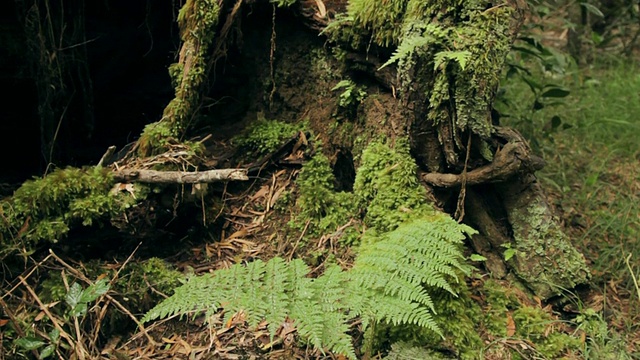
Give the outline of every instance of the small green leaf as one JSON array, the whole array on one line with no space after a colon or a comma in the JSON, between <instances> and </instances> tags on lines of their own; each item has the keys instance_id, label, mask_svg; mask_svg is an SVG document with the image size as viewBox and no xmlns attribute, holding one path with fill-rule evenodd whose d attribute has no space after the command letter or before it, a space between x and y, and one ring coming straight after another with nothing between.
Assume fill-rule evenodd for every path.
<instances>
[{"instance_id":1,"label":"small green leaf","mask_svg":"<svg viewBox=\"0 0 640 360\"><path fill-rule=\"evenodd\" d=\"M83 291L81 286L77 283L73 283L70 288L65 298L65 302L72 308L75 308L80 301L82 294Z\"/></svg>"},{"instance_id":2,"label":"small green leaf","mask_svg":"<svg viewBox=\"0 0 640 360\"><path fill-rule=\"evenodd\" d=\"M53 355L55 351L55 346L52 344L51 344L46 347L40 352L39 359L45 359Z\"/></svg>"},{"instance_id":3,"label":"small green leaf","mask_svg":"<svg viewBox=\"0 0 640 360\"><path fill-rule=\"evenodd\" d=\"M561 118L557 115L556 115L551 118L551 128L553 129L557 129L562 123L562 122Z\"/></svg>"},{"instance_id":4,"label":"small green leaf","mask_svg":"<svg viewBox=\"0 0 640 360\"><path fill-rule=\"evenodd\" d=\"M87 303L77 303L70 311L70 315L74 317L79 317L84 315L87 311Z\"/></svg>"},{"instance_id":5,"label":"small green leaf","mask_svg":"<svg viewBox=\"0 0 640 360\"><path fill-rule=\"evenodd\" d=\"M604 17L604 15L599 8L593 5L586 2L582 2L581 1L580 6L584 7L587 11L595 15L600 17Z\"/></svg>"},{"instance_id":6,"label":"small green leaf","mask_svg":"<svg viewBox=\"0 0 640 360\"><path fill-rule=\"evenodd\" d=\"M14 342L17 346L25 350L29 351L37 349L46 344L45 343L45 342L37 338L33 337L24 337L18 339Z\"/></svg>"},{"instance_id":7,"label":"small green leaf","mask_svg":"<svg viewBox=\"0 0 640 360\"><path fill-rule=\"evenodd\" d=\"M551 88L545 91L541 94L542 97L549 98L562 98L567 96L571 93L570 92L569 90L561 87L551 87Z\"/></svg>"},{"instance_id":8,"label":"small green leaf","mask_svg":"<svg viewBox=\"0 0 640 360\"><path fill-rule=\"evenodd\" d=\"M473 254L470 256L470 260L473 261L481 262L489 260L487 258L481 255L477 254Z\"/></svg>"},{"instance_id":9,"label":"small green leaf","mask_svg":"<svg viewBox=\"0 0 640 360\"><path fill-rule=\"evenodd\" d=\"M95 301L99 297L104 294L109 290L109 281L106 279L100 279L95 283L91 285L86 289L82 291L79 302L87 303Z\"/></svg>"},{"instance_id":10,"label":"small green leaf","mask_svg":"<svg viewBox=\"0 0 640 360\"><path fill-rule=\"evenodd\" d=\"M505 261L507 261L511 259L515 254L515 250L510 248L506 249L508 250L505 250L504 255Z\"/></svg>"},{"instance_id":11,"label":"small green leaf","mask_svg":"<svg viewBox=\"0 0 640 360\"><path fill-rule=\"evenodd\" d=\"M57 344L60 338L60 331L57 329L55 328L51 330L48 335L50 340L53 344Z\"/></svg>"}]
</instances>

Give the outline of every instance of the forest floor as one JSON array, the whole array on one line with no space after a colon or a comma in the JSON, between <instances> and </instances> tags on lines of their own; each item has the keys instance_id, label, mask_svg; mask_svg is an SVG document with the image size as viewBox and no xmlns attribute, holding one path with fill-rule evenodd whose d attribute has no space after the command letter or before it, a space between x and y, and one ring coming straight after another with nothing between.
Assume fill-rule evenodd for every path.
<instances>
[{"instance_id":1,"label":"forest floor","mask_svg":"<svg viewBox=\"0 0 640 360\"><path fill-rule=\"evenodd\" d=\"M517 128L530 140L534 151L545 158L547 165L538 175L574 244L583 252L592 271L591 289L560 309L533 302L522 293L518 297L524 305L538 309L552 316L555 329L582 339L581 350L562 354L564 359L634 359L640 356L640 290L636 281L640 275L640 145L637 135L640 131L640 79L637 65L619 64L601 64L552 79L572 92L561 104L533 112L529 105L534 102L525 84L514 81L505 84L506 95L517 107L509 109L510 116L504 123ZM260 178L251 186L235 193L224 193L230 213L225 215L226 228L223 239L194 248L188 259L189 264L199 264L195 271L201 273L237 263L239 259L268 258L277 255L285 257L302 254L315 271L322 268L328 254L339 263L347 266L354 255L346 248L335 244L330 236L323 236L309 243L301 236L289 237L286 230L291 219L289 199L295 197L295 179L298 169L276 171ZM325 355L292 345L286 336L279 338L278 343L271 343L265 324L257 329L248 329L240 315L224 325L218 318L215 336L198 320L190 325L174 321L154 323L150 329L153 338L162 339L160 346L150 344L141 332L120 350L135 358L165 359L216 354L213 358L259 358L340 359L341 356ZM486 338L485 359L516 359L505 353L487 351L499 341L512 346L526 348L532 343L517 336L499 340ZM470 281L467 286L482 304L486 295L482 289L482 281ZM561 124L551 122L554 115L561 115ZM301 154L293 154L288 157L293 160ZM522 358L545 358L534 355Z\"/></svg>"},{"instance_id":2,"label":"forest floor","mask_svg":"<svg viewBox=\"0 0 640 360\"><path fill-rule=\"evenodd\" d=\"M637 281L640 276L640 135L640 76L638 63L599 63L554 80L571 89L571 95L561 104L534 112L526 105L534 103L526 84L513 82L505 85L512 104L521 104L506 123L519 129L532 143L535 152L541 153L548 165L538 174L561 217L568 233L585 256L592 271L592 288L597 294L591 303L579 305L592 308L609 326L601 329L600 333L586 350L585 357L592 359L611 358L611 350L623 341L631 357L637 358L640 347L640 292ZM551 118L556 115L561 116L561 123L552 123Z\"/></svg>"},{"instance_id":3,"label":"forest floor","mask_svg":"<svg viewBox=\"0 0 640 360\"><path fill-rule=\"evenodd\" d=\"M532 95L526 84L511 80L503 86L513 106L503 124L517 128L530 140L533 150L545 158L547 165L538 175L572 240L585 256L592 271L592 283L590 289L559 309L533 300L517 289L511 289L523 307L545 313L544 337L551 331L570 335L579 341L579 349L561 354L567 359L640 359L640 290L636 281L640 275L640 140L640 78L638 65L602 64L552 79L572 92L561 104L534 111ZM298 133L290 150L258 172L249 183L216 187L210 191L220 195L221 204L207 204L211 211L187 215L216 224L216 232L189 234L188 238L170 240L177 253L156 255L167 260L182 273L204 274L239 263L279 256L288 259L301 256L311 268L311 275L319 274L328 260L348 268L355 255L348 246L338 243L340 227L335 233L306 238L308 222L291 225L297 188L295 180L308 147L305 136ZM112 289L110 298L93 307L84 325L90 328L90 338L80 337L79 325L62 316L52 316L68 331L65 336L94 349L105 359L344 359L340 355L325 354L300 345L295 339L292 322L281 325L277 338L271 338L266 323L249 329L241 312L225 322L221 313L209 318L209 327L201 316L189 321L174 318L155 322L126 340L102 331L142 317L141 311L127 310L116 319L103 316L116 303L151 302L147 295L141 300L121 289ZM15 293L18 286L47 288L35 278L53 278L56 273L65 281L65 288L57 288L59 298L68 301L69 288L66 276L86 286L94 277L112 279L113 284L122 279L129 283L150 283L149 278L135 279L127 269L137 266L134 256L164 244L148 241L142 248L117 248L120 254L130 251L131 257L109 262L110 254L102 254L103 263L90 265L82 262L68 264L56 255L49 256L21 278L22 284L5 291ZM516 336L514 320L511 311L503 321L505 338L493 338L483 334L483 359L541 359L530 338ZM480 273L467 282L471 296L485 311L483 318L490 312L484 274ZM35 292L14 311L17 315L26 309L53 309L61 300L35 304ZM47 334L37 331L42 319L50 315L43 310L32 319L37 335L52 343L54 331ZM173 288L148 285L156 301ZM165 200L170 204L190 195L183 189ZM228 150L224 141L214 141L213 153L221 154ZM110 339L109 343L96 345L100 335ZM44 351L35 341L25 346ZM10 321L0 318L0 331ZM70 249L64 258L73 258L74 249ZM560 123L551 119L556 115L560 115Z\"/></svg>"}]
</instances>

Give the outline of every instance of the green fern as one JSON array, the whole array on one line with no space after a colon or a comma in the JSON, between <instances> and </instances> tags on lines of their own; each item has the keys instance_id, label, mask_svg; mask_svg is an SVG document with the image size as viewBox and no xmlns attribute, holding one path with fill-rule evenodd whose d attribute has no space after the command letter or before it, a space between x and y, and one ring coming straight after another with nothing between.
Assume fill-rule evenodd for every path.
<instances>
[{"instance_id":1,"label":"green fern","mask_svg":"<svg viewBox=\"0 0 640 360\"><path fill-rule=\"evenodd\" d=\"M457 62L462 70L465 70L467 64L471 55L471 52L464 50L466 51L442 51L434 55L434 70L438 70L441 66L447 62L447 60L452 60Z\"/></svg>"},{"instance_id":2,"label":"green fern","mask_svg":"<svg viewBox=\"0 0 640 360\"><path fill-rule=\"evenodd\" d=\"M469 268L463 264L464 258L458 247L466 235L474 231L443 214L436 215L408 222L364 246L352 269L346 272L336 265L328 266L322 276L314 279L308 278L309 269L301 259L287 262L278 257L266 262L258 260L247 265L235 265L230 268L194 278L176 290L174 295L159 304L145 315L143 322L178 314L205 312L212 313L224 308L226 320L241 310L246 314L248 324L254 327L264 319L267 323L271 337L287 318L294 319L300 337L318 349L328 349L354 360L356 356L349 334L351 320L359 316L365 329L375 322L384 322L395 325L412 324L431 330L442 335L433 317L435 310L429 291L439 288L456 294L449 284L457 279L457 274L467 272Z\"/></svg>"},{"instance_id":3,"label":"green fern","mask_svg":"<svg viewBox=\"0 0 640 360\"><path fill-rule=\"evenodd\" d=\"M406 59L418 52L425 52L424 48L434 44L442 44L442 39L446 37L447 33L442 27L434 23L426 23L415 21L407 24L404 28L405 35L389 60L382 65L379 70L396 62L402 63Z\"/></svg>"}]
</instances>

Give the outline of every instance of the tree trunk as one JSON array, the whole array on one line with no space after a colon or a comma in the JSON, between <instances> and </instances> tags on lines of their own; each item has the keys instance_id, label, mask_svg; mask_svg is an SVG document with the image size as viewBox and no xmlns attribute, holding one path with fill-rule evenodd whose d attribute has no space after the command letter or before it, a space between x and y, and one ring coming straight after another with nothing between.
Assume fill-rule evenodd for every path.
<instances>
[{"instance_id":1,"label":"tree trunk","mask_svg":"<svg viewBox=\"0 0 640 360\"><path fill-rule=\"evenodd\" d=\"M423 173L421 178L432 196L428 200L480 231L471 241L473 248L488 259L485 264L494 277L502 278L512 273L537 296L546 299L587 281L589 274L583 258L571 244L551 210L534 174L544 162L532 155L526 141L514 130L497 127L490 116L493 97L500 80L500 71L524 18L524 2L515 1L502 5L487 3L449 6L447 1L409 2L398 11L388 1L372 10L374 14L396 11L392 19L404 19L404 25L372 20L359 14L376 2L352 1L347 11L344 1L300 1L292 11L284 11L265 1L247 1L251 6L219 2L220 25L215 49L209 53L212 84L209 97L222 100L199 115L215 117L218 127L252 121L262 112L268 118L294 122L306 119L323 144L322 148L332 161L340 189L351 189L361 150L373 139L383 137L392 143L398 138L409 138L416 162ZM317 32L325 27L336 12L349 11L352 22L325 30L333 41L330 46ZM199 107L190 103L188 108L181 108L180 119L190 119ZM398 65L382 66L391 55L392 44L397 46ZM182 89L190 70L181 57ZM183 52L198 46L198 37L185 41ZM230 27L239 26L239 19L243 20L236 39L229 39ZM225 49L226 62L211 66L220 56L220 49ZM469 15L470 26L458 19ZM191 58L190 62L202 64L202 59ZM203 97L189 95L193 102ZM175 114L169 106L164 114ZM414 46L406 54L400 53L410 46ZM200 81L195 88L204 89Z\"/></svg>"}]
</instances>

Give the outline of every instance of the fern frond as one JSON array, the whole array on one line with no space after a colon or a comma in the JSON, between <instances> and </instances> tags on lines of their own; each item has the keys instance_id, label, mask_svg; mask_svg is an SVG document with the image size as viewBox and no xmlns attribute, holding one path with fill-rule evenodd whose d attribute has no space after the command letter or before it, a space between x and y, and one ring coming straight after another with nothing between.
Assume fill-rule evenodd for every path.
<instances>
[{"instance_id":1,"label":"fern frond","mask_svg":"<svg viewBox=\"0 0 640 360\"><path fill-rule=\"evenodd\" d=\"M449 282L456 279L459 271L467 271L459 247L465 233L473 233L472 229L458 224L446 215L431 215L402 224L393 231L380 235L379 239L363 246L352 269L346 272L336 265L329 265L322 276L314 279L308 278L309 269L301 259L287 263L279 257L266 262L258 260L245 266L238 264L214 274L196 277L177 289L174 295L157 305L144 317L144 321L197 311L214 311L224 307L226 320L241 310L247 315L247 321L251 327L266 319L271 338L287 317L295 321L299 336L319 350L327 349L355 360L356 356L349 334L351 320L359 316L365 329L372 323L383 321L394 325L413 324L441 334L433 315L436 311L429 291L437 287L456 295Z\"/></svg>"},{"instance_id":2,"label":"fern frond","mask_svg":"<svg viewBox=\"0 0 640 360\"><path fill-rule=\"evenodd\" d=\"M285 292L288 281L287 276L288 268L287 263L281 258L277 257L270 260L267 264L267 269L264 281L262 301L257 301L254 306L263 307L265 311L263 317L267 322L270 335L272 339L278 327L285 321L287 316L289 303L289 298Z\"/></svg>"},{"instance_id":3,"label":"fern frond","mask_svg":"<svg viewBox=\"0 0 640 360\"><path fill-rule=\"evenodd\" d=\"M415 359L427 360L444 359L445 357L441 355L436 355L429 351L423 348L419 347L413 346L409 343L405 342L392 343L391 350L387 356L382 359L387 360L417 360Z\"/></svg>"},{"instance_id":4,"label":"fern frond","mask_svg":"<svg viewBox=\"0 0 640 360\"><path fill-rule=\"evenodd\" d=\"M436 70L448 60L452 60L457 62L462 70L465 70L467 62L471 56L471 52L465 50L463 51L443 51L439 52L434 55L434 70Z\"/></svg>"},{"instance_id":5,"label":"fern frond","mask_svg":"<svg viewBox=\"0 0 640 360\"><path fill-rule=\"evenodd\" d=\"M213 275L207 275L192 277L184 284L176 289L173 295L157 305L146 314L141 321L146 322L162 318L207 310L211 308L216 309L220 307L219 297L215 296L219 291L216 287L215 281Z\"/></svg>"},{"instance_id":6,"label":"fern frond","mask_svg":"<svg viewBox=\"0 0 640 360\"><path fill-rule=\"evenodd\" d=\"M377 69L380 70L394 63L402 60L409 57L414 54L417 49L424 47L434 42L436 39L430 36L419 35L415 35L403 39L390 58L390 59Z\"/></svg>"},{"instance_id":7,"label":"fern frond","mask_svg":"<svg viewBox=\"0 0 640 360\"><path fill-rule=\"evenodd\" d=\"M368 303L359 299L357 312L365 317L367 313L374 319L386 321L393 324L416 324L440 333L431 313L435 313L434 305L429 293L429 288L441 288L455 295L454 291L450 285L450 281L457 281L457 271L465 270L464 259L459 247L466 234L474 230L461 226L448 216L435 215L430 217L412 221L401 225L395 230L382 235L377 241L364 245L349 275L353 286L361 287L373 292L369 295L376 300Z\"/></svg>"}]
</instances>

